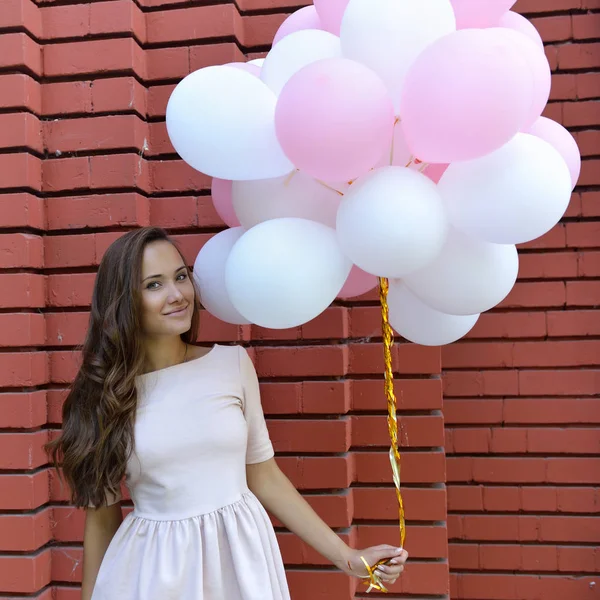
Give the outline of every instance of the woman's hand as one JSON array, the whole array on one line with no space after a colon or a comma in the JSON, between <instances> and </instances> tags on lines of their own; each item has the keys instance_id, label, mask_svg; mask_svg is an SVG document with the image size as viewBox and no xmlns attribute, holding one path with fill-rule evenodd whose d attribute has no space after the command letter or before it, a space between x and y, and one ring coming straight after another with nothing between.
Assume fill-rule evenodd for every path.
<instances>
[{"instance_id":1,"label":"woman's hand","mask_svg":"<svg viewBox=\"0 0 600 600\"><path fill-rule=\"evenodd\" d=\"M404 570L404 566L408 558L408 553L404 550L386 545L382 545L360 550L350 550L344 562L336 565L343 571L349 575L364 578L370 576L361 557L372 567L385 560L385 564L378 565L375 571L376 574L383 583L393 584Z\"/></svg>"}]
</instances>

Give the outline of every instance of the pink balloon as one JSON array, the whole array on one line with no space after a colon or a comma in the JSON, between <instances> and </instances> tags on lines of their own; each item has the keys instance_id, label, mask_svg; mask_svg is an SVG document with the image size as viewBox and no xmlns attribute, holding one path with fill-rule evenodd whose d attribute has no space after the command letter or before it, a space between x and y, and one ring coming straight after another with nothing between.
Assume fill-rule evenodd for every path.
<instances>
[{"instance_id":1,"label":"pink balloon","mask_svg":"<svg viewBox=\"0 0 600 600\"><path fill-rule=\"evenodd\" d=\"M581 166L581 158L579 149L576 141L569 131L560 124L552 120L545 117L540 117L527 132L547 142L555 148L561 155L569 168L572 184L572 188L575 188L580 174Z\"/></svg>"},{"instance_id":2,"label":"pink balloon","mask_svg":"<svg viewBox=\"0 0 600 600\"><path fill-rule=\"evenodd\" d=\"M430 178L433 182L437 184L449 166L449 164L430 164L424 169L423 174Z\"/></svg>"},{"instance_id":3,"label":"pink balloon","mask_svg":"<svg viewBox=\"0 0 600 600\"><path fill-rule=\"evenodd\" d=\"M237 62L231 62L233 63L228 63L224 66L229 66L243 70L248 72L257 77L261 76L260 75L261 69L257 65L249 63Z\"/></svg>"},{"instance_id":4,"label":"pink balloon","mask_svg":"<svg viewBox=\"0 0 600 600\"><path fill-rule=\"evenodd\" d=\"M314 5L322 23L324 29L339 36L340 34L340 28L343 16L349 1L350 0L314 0Z\"/></svg>"},{"instance_id":5,"label":"pink balloon","mask_svg":"<svg viewBox=\"0 0 600 600\"><path fill-rule=\"evenodd\" d=\"M533 84L533 93L532 102L529 108L528 114L522 127L522 130L530 127L541 115L549 99L551 87L551 69L543 47L539 46L526 35L512 29L498 27L487 30L491 33L496 33L505 37L513 47L528 64L530 69L530 77Z\"/></svg>"},{"instance_id":6,"label":"pink balloon","mask_svg":"<svg viewBox=\"0 0 600 600\"><path fill-rule=\"evenodd\" d=\"M518 13L511 11L507 11L501 18L498 24L499 27L515 30L529 37L529 38L543 49L544 47L543 41L538 31L530 21Z\"/></svg>"},{"instance_id":7,"label":"pink balloon","mask_svg":"<svg viewBox=\"0 0 600 600\"><path fill-rule=\"evenodd\" d=\"M232 181L213 178L211 194L214 207L221 220L230 227L238 227L240 224L234 210L232 196Z\"/></svg>"},{"instance_id":8,"label":"pink balloon","mask_svg":"<svg viewBox=\"0 0 600 600\"><path fill-rule=\"evenodd\" d=\"M392 100L384 83L375 73L360 63L341 58L332 58L318 61L305 67L292 76L281 92L276 106L275 121L277 137L285 153L295 166L318 179L329 181L349 181L366 173L375 165L391 144L394 122L394 110Z\"/></svg>"},{"instance_id":9,"label":"pink balloon","mask_svg":"<svg viewBox=\"0 0 600 600\"><path fill-rule=\"evenodd\" d=\"M474 28L485 28L499 25L500 17L515 4L516 0L450 0L454 9L457 22L457 29Z\"/></svg>"},{"instance_id":10,"label":"pink balloon","mask_svg":"<svg viewBox=\"0 0 600 600\"><path fill-rule=\"evenodd\" d=\"M378 284L378 278L374 275L367 273L355 265L354 265L351 270L349 275L342 289L338 295L338 298L343 299L358 297L374 289Z\"/></svg>"},{"instance_id":11,"label":"pink balloon","mask_svg":"<svg viewBox=\"0 0 600 600\"><path fill-rule=\"evenodd\" d=\"M401 125L413 155L422 161L430 163L447 163L481 157L501 147L519 131L531 113L533 90L531 70L528 62L510 40L510 30L502 30L507 35L499 35L493 30L466 29L452 33L438 40L425 49L413 64L407 75L401 101L400 113L402 117Z\"/></svg>"},{"instance_id":12,"label":"pink balloon","mask_svg":"<svg viewBox=\"0 0 600 600\"><path fill-rule=\"evenodd\" d=\"M273 45L277 44L281 39L294 32L307 29L317 29L322 30L323 26L314 6L306 6L294 12L286 18L276 33L273 41Z\"/></svg>"}]
</instances>

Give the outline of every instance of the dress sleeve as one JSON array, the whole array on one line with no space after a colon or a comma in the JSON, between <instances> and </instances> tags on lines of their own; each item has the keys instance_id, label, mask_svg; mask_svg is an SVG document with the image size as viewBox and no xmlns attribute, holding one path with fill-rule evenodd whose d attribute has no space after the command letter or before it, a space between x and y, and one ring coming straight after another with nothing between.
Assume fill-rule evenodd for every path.
<instances>
[{"instance_id":1,"label":"dress sleeve","mask_svg":"<svg viewBox=\"0 0 600 600\"><path fill-rule=\"evenodd\" d=\"M275 455L264 417L260 396L258 378L253 364L246 350L239 346L240 369L243 393L243 408L248 430L248 438L246 460L246 464L255 464L269 460Z\"/></svg>"}]
</instances>

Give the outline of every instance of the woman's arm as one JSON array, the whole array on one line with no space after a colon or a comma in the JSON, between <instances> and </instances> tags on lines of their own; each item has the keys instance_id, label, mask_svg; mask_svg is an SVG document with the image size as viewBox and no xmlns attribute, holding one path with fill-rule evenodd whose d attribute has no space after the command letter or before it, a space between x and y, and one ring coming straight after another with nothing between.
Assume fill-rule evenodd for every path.
<instances>
[{"instance_id":1,"label":"woman's arm","mask_svg":"<svg viewBox=\"0 0 600 600\"><path fill-rule=\"evenodd\" d=\"M378 574L383 581L394 582L402 571L408 555L406 551L390 546L379 546L359 552L348 547L313 510L279 468L274 458L264 462L247 466L247 475L249 488L257 497L266 509L278 519L291 531L344 572L356 576L363 577L368 574L361 559L362 555L371 566L384 559L391 559L389 564L378 568Z\"/></svg>"},{"instance_id":2,"label":"woman's arm","mask_svg":"<svg viewBox=\"0 0 600 600\"><path fill-rule=\"evenodd\" d=\"M93 590L102 560L111 541L122 521L121 503L119 502L106 507L91 508L86 511L86 517L84 535L84 546L82 592L81 600L91 600Z\"/></svg>"}]
</instances>

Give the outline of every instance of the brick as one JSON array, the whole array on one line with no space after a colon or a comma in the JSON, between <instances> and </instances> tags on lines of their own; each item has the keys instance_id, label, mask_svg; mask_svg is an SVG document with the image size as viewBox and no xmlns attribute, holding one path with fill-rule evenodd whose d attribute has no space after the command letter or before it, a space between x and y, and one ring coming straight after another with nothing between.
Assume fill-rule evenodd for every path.
<instances>
[{"instance_id":1,"label":"brick","mask_svg":"<svg viewBox=\"0 0 600 600\"><path fill-rule=\"evenodd\" d=\"M52 197L47 199L47 207L48 229L53 230L114 227L119 226L146 226L150 224L149 205L148 199L136 193L107 194L65 197Z\"/></svg>"},{"instance_id":2,"label":"brick","mask_svg":"<svg viewBox=\"0 0 600 600\"><path fill-rule=\"evenodd\" d=\"M266 414L273 415L326 414L346 414L350 408L349 389L348 382L334 381L307 381L305 382L266 382L261 384L261 401Z\"/></svg>"},{"instance_id":3,"label":"brick","mask_svg":"<svg viewBox=\"0 0 600 600\"><path fill-rule=\"evenodd\" d=\"M30 433L0 433L0 469L21 470L29 470L36 469L46 464L48 459L43 447L48 440L48 436L47 431L43 430Z\"/></svg>"},{"instance_id":4,"label":"brick","mask_svg":"<svg viewBox=\"0 0 600 600\"><path fill-rule=\"evenodd\" d=\"M46 77L53 77L71 75L82 75L100 73L121 73L125 71L134 73L142 79L146 79L146 66L143 51L133 39L123 38L119 39L93 40L61 43L44 46L44 70Z\"/></svg>"},{"instance_id":5,"label":"brick","mask_svg":"<svg viewBox=\"0 0 600 600\"><path fill-rule=\"evenodd\" d=\"M39 9L33 2L27 1L25 2L17 0L6 0L3 4L3 12L0 18L0 28L14 28L19 27L25 29L32 34L33 37L42 37L42 21Z\"/></svg>"},{"instance_id":6,"label":"brick","mask_svg":"<svg viewBox=\"0 0 600 600\"><path fill-rule=\"evenodd\" d=\"M167 48L149 49L147 52L148 77L149 81L162 81L172 79L182 79L191 72L190 65L190 49L187 47L176 47L174 48Z\"/></svg>"},{"instance_id":7,"label":"brick","mask_svg":"<svg viewBox=\"0 0 600 600\"><path fill-rule=\"evenodd\" d=\"M90 187L90 157L66 157L68 158L50 159L44 160L42 169L43 179L43 188L45 192L55 192L71 190L86 189Z\"/></svg>"},{"instance_id":8,"label":"brick","mask_svg":"<svg viewBox=\"0 0 600 600\"><path fill-rule=\"evenodd\" d=\"M33 474L12 474L0 475L0 484L6 492L0 498L0 510L31 510L36 509L49 501L49 481L47 469Z\"/></svg>"},{"instance_id":9,"label":"brick","mask_svg":"<svg viewBox=\"0 0 600 600\"><path fill-rule=\"evenodd\" d=\"M57 313L46 313L46 324L48 344L52 346L76 346L82 344L84 340L85 334L89 321L89 312L59 312Z\"/></svg>"},{"instance_id":10,"label":"brick","mask_svg":"<svg viewBox=\"0 0 600 600\"><path fill-rule=\"evenodd\" d=\"M504 301L497 305L501 308L552 308L565 306L566 300L566 290L564 282L517 282L514 288Z\"/></svg>"},{"instance_id":11,"label":"brick","mask_svg":"<svg viewBox=\"0 0 600 600\"><path fill-rule=\"evenodd\" d=\"M25 352L13 353L9 352L2 354L2 370L0 373L0 386L5 387L29 387L44 384L48 382L48 370L47 357L45 352Z\"/></svg>"},{"instance_id":12,"label":"brick","mask_svg":"<svg viewBox=\"0 0 600 600\"><path fill-rule=\"evenodd\" d=\"M44 315L37 313L26 313L0 313L0 347L16 347L44 345L46 340L45 324Z\"/></svg>"},{"instance_id":13,"label":"brick","mask_svg":"<svg viewBox=\"0 0 600 600\"><path fill-rule=\"evenodd\" d=\"M416 379L404 379L396 378L394 384L397 400L398 410L434 410L442 408L442 381L438 378ZM386 410L386 402L382 380L363 379L349 381L350 389L350 400L353 411L362 411L371 412L375 409Z\"/></svg>"},{"instance_id":14,"label":"brick","mask_svg":"<svg viewBox=\"0 0 600 600\"><path fill-rule=\"evenodd\" d=\"M86 4L42 7L40 10L43 20L44 32L44 38L47 40L84 37L90 34L90 6Z\"/></svg>"},{"instance_id":15,"label":"brick","mask_svg":"<svg viewBox=\"0 0 600 600\"><path fill-rule=\"evenodd\" d=\"M141 45L147 43L146 28L146 24L144 15L137 5L126 0L116 0L110 4L100 3L90 5L90 34L95 35L118 34L130 33L134 35L136 39Z\"/></svg>"},{"instance_id":16,"label":"brick","mask_svg":"<svg viewBox=\"0 0 600 600\"><path fill-rule=\"evenodd\" d=\"M71 351L54 351L49 353L49 362L50 382L59 384L72 382L80 366L80 356L79 352Z\"/></svg>"},{"instance_id":17,"label":"brick","mask_svg":"<svg viewBox=\"0 0 600 600\"><path fill-rule=\"evenodd\" d=\"M51 561L50 550L47 549L34 556L18 555L13 555L3 556L0 568L0 588L6 594L19 593L35 594L51 583ZM52 600L48 594L42 594L39 600Z\"/></svg>"},{"instance_id":18,"label":"brick","mask_svg":"<svg viewBox=\"0 0 600 600\"><path fill-rule=\"evenodd\" d=\"M61 268L79 266L88 266L96 264L95 241L95 237L92 233L74 236L51 236L45 238L45 248L46 264L48 268Z\"/></svg>"},{"instance_id":19,"label":"brick","mask_svg":"<svg viewBox=\"0 0 600 600\"><path fill-rule=\"evenodd\" d=\"M11 274L0 274L0 288L3 292L0 296L0 308L39 308L45 306L46 282L46 278L41 275L26 273L15 273Z\"/></svg>"},{"instance_id":20,"label":"brick","mask_svg":"<svg viewBox=\"0 0 600 600\"><path fill-rule=\"evenodd\" d=\"M23 192L24 193L4 194L0 195L0 226L7 228L20 228L37 229L42 230L46 228L46 220L44 202L42 198Z\"/></svg>"},{"instance_id":21,"label":"brick","mask_svg":"<svg viewBox=\"0 0 600 600\"><path fill-rule=\"evenodd\" d=\"M445 423L454 425L459 424L468 424L499 423L503 422L503 401L491 399L480 400L447 398L444 402L444 415Z\"/></svg>"},{"instance_id":22,"label":"brick","mask_svg":"<svg viewBox=\"0 0 600 600\"><path fill-rule=\"evenodd\" d=\"M92 82L88 81L73 81L71 82L61 82L47 83L43 85L42 106L42 110L44 115L49 117L54 116L58 119L64 118L65 115L73 113L87 113L92 112Z\"/></svg>"},{"instance_id":23,"label":"brick","mask_svg":"<svg viewBox=\"0 0 600 600\"><path fill-rule=\"evenodd\" d=\"M151 12L146 14L148 42L154 44L168 42L194 40L229 37L238 34L238 40L243 44L241 37L242 31L240 20L234 5L198 6L172 10L165 12Z\"/></svg>"},{"instance_id":24,"label":"brick","mask_svg":"<svg viewBox=\"0 0 600 600\"><path fill-rule=\"evenodd\" d=\"M89 307L91 302L92 293L95 274L81 273L83 274L68 274L50 275L48 278L48 306L53 307Z\"/></svg>"},{"instance_id":25,"label":"brick","mask_svg":"<svg viewBox=\"0 0 600 600\"><path fill-rule=\"evenodd\" d=\"M578 186L591 186L596 185L600 182L600 178L598 175L600 167L600 160L588 159L584 159L582 162L581 173L578 182ZM600 120L600 114L597 119Z\"/></svg>"},{"instance_id":26,"label":"brick","mask_svg":"<svg viewBox=\"0 0 600 600\"><path fill-rule=\"evenodd\" d=\"M521 598L544 598L544 600L562 600L566 598L576 598L580 600L594 600L595 590L590 584L595 580L591 577L585 577L558 579L553 576L502 574L458 574L456 583L458 593L463 600L477 600L484 597L490 600L517 600Z\"/></svg>"},{"instance_id":27,"label":"brick","mask_svg":"<svg viewBox=\"0 0 600 600\"><path fill-rule=\"evenodd\" d=\"M393 347L392 354L394 372L400 374L436 374L441 371L440 356L439 348L406 344L397 344ZM383 369L383 352L381 344L362 343L348 345L349 354L348 361L349 373L356 374L366 374L381 373Z\"/></svg>"},{"instance_id":28,"label":"brick","mask_svg":"<svg viewBox=\"0 0 600 600\"><path fill-rule=\"evenodd\" d=\"M594 72L587 73L576 73L577 98L582 99L597 98L600 94L600 73Z\"/></svg>"},{"instance_id":29,"label":"brick","mask_svg":"<svg viewBox=\"0 0 600 600\"><path fill-rule=\"evenodd\" d=\"M17 70L24 69L30 71L38 77L42 75L42 66L41 47L32 39L24 33L3 33L0 37L0 69L13 70Z\"/></svg>"},{"instance_id":30,"label":"brick","mask_svg":"<svg viewBox=\"0 0 600 600\"><path fill-rule=\"evenodd\" d=\"M578 307L594 307L598 305L598 301L600 298L600 282L596 281L580 281L570 281L566 283L566 295L567 305Z\"/></svg>"},{"instance_id":31,"label":"brick","mask_svg":"<svg viewBox=\"0 0 600 600\"><path fill-rule=\"evenodd\" d=\"M220 44L209 45L203 44L190 47L189 62L189 68L190 72L209 66L214 65L224 64L232 62L246 62L246 57L236 43L218 43Z\"/></svg>"},{"instance_id":32,"label":"brick","mask_svg":"<svg viewBox=\"0 0 600 600\"><path fill-rule=\"evenodd\" d=\"M28 113L9 113L5 114L0 114L0 128L2 135L0 146L3 150L27 148L36 153L43 153L43 147L41 141L41 126L37 117Z\"/></svg>"},{"instance_id":33,"label":"brick","mask_svg":"<svg viewBox=\"0 0 600 600\"><path fill-rule=\"evenodd\" d=\"M354 487L352 491L354 506L354 518L361 521L372 520L376 521L387 520L395 522L398 518L398 505L394 488L390 487L370 487L366 488ZM410 508L410 521L444 521L446 517L446 491L442 488L406 488L402 492L405 505Z\"/></svg>"},{"instance_id":34,"label":"brick","mask_svg":"<svg viewBox=\"0 0 600 600\"><path fill-rule=\"evenodd\" d=\"M519 275L521 279L549 279L576 278L578 273L578 255L573 252L552 252L541 254L520 254Z\"/></svg>"},{"instance_id":35,"label":"brick","mask_svg":"<svg viewBox=\"0 0 600 600\"><path fill-rule=\"evenodd\" d=\"M563 104L563 117L562 124L566 127L594 126L599 121L600 115L600 102L592 100L587 101L571 102ZM581 176L577 185L585 185ZM585 160L582 168L582 172L585 170ZM600 49L600 44L597 45Z\"/></svg>"},{"instance_id":36,"label":"brick","mask_svg":"<svg viewBox=\"0 0 600 600\"><path fill-rule=\"evenodd\" d=\"M412 448L419 447L438 447L444 445L444 423L441 413L437 414L420 416L408 415L402 417L402 433L404 440L400 440ZM369 416L365 415L353 417L351 423L352 445L363 448L382 447L389 447L389 437L386 417L380 416Z\"/></svg>"},{"instance_id":37,"label":"brick","mask_svg":"<svg viewBox=\"0 0 600 600\"><path fill-rule=\"evenodd\" d=\"M594 157L597 149L600 144L600 132L596 130L584 130L576 133L575 137L582 157Z\"/></svg>"},{"instance_id":38,"label":"brick","mask_svg":"<svg viewBox=\"0 0 600 600\"><path fill-rule=\"evenodd\" d=\"M45 122L44 131L44 143L47 151L52 154L95 151L104 150L136 150L140 152L146 147L148 134L147 127L136 115L114 115L91 118L57 119Z\"/></svg>"},{"instance_id":39,"label":"brick","mask_svg":"<svg viewBox=\"0 0 600 600\"><path fill-rule=\"evenodd\" d=\"M505 339L545 337L546 333L546 315L541 312L505 312L499 313L489 312L481 315L473 330L464 339Z\"/></svg>"},{"instance_id":40,"label":"brick","mask_svg":"<svg viewBox=\"0 0 600 600\"><path fill-rule=\"evenodd\" d=\"M495 396L518 395L519 391L519 374L515 371L487 371L463 371L449 372L445 374L443 380L444 396L455 397L490 396Z\"/></svg>"},{"instance_id":41,"label":"brick","mask_svg":"<svg viewBox=\"0 0 600 600\"><path fill-rule=\"evenodd\" d=\"M0 234L0 268L34 268L38 269L44 266L43 244L41 236L19 233L13 234Z\"/></svg>"},{"instance_id":42,"label":"brick","mask_svg":"<svg viewBox=\"0 0 600 600\"><path fill-rule=\"evenodd\" d=\"M33 428L43 426L46 422L46 395L45 391L40 390L34 392L12 393L0 393L0 429L17 428Z\"/></svg>"},{"instance_id":43,"label":"brick","mask_svg":"<svg viewBox=\"0 0 600 600\"><path fill-rule=\"evenodd\" d=\"M593 222L581 222L577 223L568 223L566 226L566 238L568 247L577 248L584 248L588 247L593 248L598 246L598 241L600 238L600 224Z\"/></svg>"},{"instance_id":44,"label":"brick","mask_svg":"<svg viewBox=\"0 0 600 600\"><path fill-rule=\"evenodd\" d=\"M149 168L153 191L165 194L176 192L190 192L197 193L201 191L210 189L211 183L211 178L204 174L197 171L182 161L178 160L168 160L166 161L154 161L150 163Z\"/></svg>"},{"instance_id":45,"label":"brick","mask_svg":"<svg viewBox=\"0 0 600 600\"><path fill-rule=\"evenodd\" d=\"M90 187L97 189L120 188L133 188L148 192L150 191L148 162L140 155L127 153L127 154L96 156L90 157Z\"/></svg>"},{"instance_id":46,"label":"brick","mask_svg":"<svg viewBox=\"0 0 600 600\"><path fill-rule=\"evenodd\" d=\"M276 452L303 454L312 452L327 453L339 453L346 452L350 449L351 432L350 421L346 419L334 420L304 420L300 422L279 419L269 422L269 430Z\"/></svg>"},{"instance_id":47,"label":"brick","mask_svg":"<svg viewBox=\"0 0 600 600\"><path fill-rule=\"evenodd\" d=\"M600 387L600 370L585 370L539 371L532 370L519 372L519 390L522 395L530 396L563 395L567 396L576 395L594 395Z\"/></svg>"},{"instance_id":48,"label":"brick","mask_svg":"<svg viewBox=\"0 0 600 600\"><path fill-rule=\"evenodd\" d=\"M566 18L563 16L548 16L546 17L534 18L530 21L536 28L542 37L543 41L546 43L558 42L570 40L573 34L572 31L572 25L570 16Z\"/></svg>"},{"instance_id":49,"label":"brick","mask_svg":"<svg viewBox=\"0 0 600 600\"><path fill-rule=\"evenodd\" d=\"M34 515L0 515L0 532L2 541L0 546L3 551L28 551L37 550L49 542L51 538L50 529L50 511L47 509Z\"/></svg>"},{"instance_id":50,"label":"brick","mask_svg":"<svg viewBox=\"0 0 600 600\"><path fill-rule=\"evenodd\" d=\"M38 158L29 154L22 153L0 154L0 188L28 188L35 191L40 191L42 186L42 161Z\"/></svg>"},{"instance_id":51,"label":"brick","mask_svg":"<svg viewBox=\"0 0 600 600\"><path fill-rule=\"evenodd\" d=\"M38 114L41 112L42 96L40 84L28 75L20 73L0 74L0 108L5 109L25 109Z\"/></svg>"},{"instance_id":52,"label":"brick","mask_svg":"<svg viewBox=\"0 0 600 600\"><path fill-rule=\"evenodd\" d=\"M91 111L95 113L109 113L136 111L140 116L145 117L147 112L147 91L145 87L133 77L120 77L116 78L97 79L90 83L91 95Z\"/></svg>"},{"instance_id":53,"label":"brick","mask_svg":"<svg viewBox=\"0 0 600 600\"><path fill-rule=\"evenodd\" d=\"M574 43L572 44L565 44L558 47L558 66L561 70L576 69L592 69L600 66L600 43L592 43L578 44Z\"/></svg>"},{"instance_id":54,"label":"brick","mask_svg":"<svg viewBox=\"0 0 600 600\"><path fill-rule=\"evenodd\" d=\"M307 490L348 488L353 479L352 464L348 456L333 456L331 457L282 457L277 460L280 467L299 489Z\"/></svg>"},{"instance_id":55,"label":"brick","mask_svg":"<svg viewBox=\"0 0 600 600\"><path fill-rule=\"evenodd\" d=\"M576 40L597 39L597 35L600 30L600 14L589 13L587 14L572 15L573 33L573 39ZM598 56L600 53L600 46L596 51ZM600 67L600 62L595 65Z\"/></svg>"},{"instance_id":56,"label":"brick","mask_svg":"<svg viewBox=\"0 0 600 600\"><path fill-rule=\"evenodd\" d=\"M576 310L574 311L552 311L547 313L548 335L554 337L589 336L600 335L600 314L595 310Z\"/></svg>"},{"instance_id":57,"label":"brick","mask_svg":"<svg viewBox=\"0 0 600 600\"><path fill-rule=\"evenodd\" d=\"M166 228L186 228L198 226L198 211L197 209L200 198L192 196L180 196L182 197L151 198L149 202L150 210L150 224Z\"/></svg>"},{"instance_id":58,"label":"brick","mask_svg":"<svg viewBox=\"0 0 600 600\"><path fill-rule=\"evenodd\" d=\"M445 468L443 451L424 452L412 451L403 453L402 462L402 480L406 483L432 483L443 480ZM371 484L391 483L391 470L387 451L377 452L365 452L355 454L356 476L356 482Z\"/></svg>"},{"instance_id":59,"label":"brick","mask_svg":"<svg viewBox=\"0 0 600 600\"><path fill-rule=\"evenodd\" d=\"M507 423L522 424L584 424L600 422L600 418L597 414L599 403L595 398L564 399L542 398L524 398L520 399L505 399L502 421Z\"/></svg>"}]
</instances>

